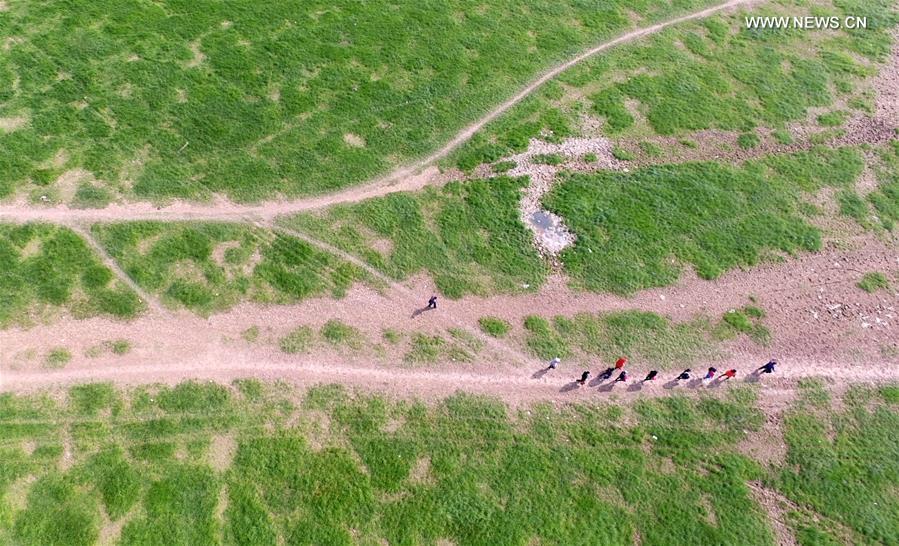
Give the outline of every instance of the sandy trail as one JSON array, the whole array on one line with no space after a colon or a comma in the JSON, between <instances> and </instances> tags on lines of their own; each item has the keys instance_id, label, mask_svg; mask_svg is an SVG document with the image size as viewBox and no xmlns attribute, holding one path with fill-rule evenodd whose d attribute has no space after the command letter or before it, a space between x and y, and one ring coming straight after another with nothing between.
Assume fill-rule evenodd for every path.
<instances>
[{"instance_id":1,"label":"sandy trail","mask_svg":"<svg viewBox=\"0 0 899 546\"><path fill-rule=\"evenodd\" d=\"M65 206L46 208L35 208L22 204L0 206L0 221L40 221L58 223L164 219L179 220L272 219L276 216L323 208L342 203L350 203L402 191L411 191L458 177L459 173L452 172L442 175L434 165L468 140L482 128L519 103L549 81L570 68L597 54L619 45L657 33L669 27L761 1L757 0L730 0L723 3L649 26L636 29L600 44L554 66L511 97L462 130L442 147L423 159L398 169L376 180L333 193L303 199L264 203L255 205L240 205L218 197L210 205L179 201L165 207L158 207L149 203L114 204L103 209L71 209Z\"/></svg>"},{"instance_id":2,"label":"sandy trail","mask_svg":"<svg viewBox=\"0 0 899 546\"><path fill-rule=\"evenodd\" d=\"M839 382L879 383L899 379L899 368L895 367L887 370L871 368L859 369L841 367L834 363L826 364L790 361L783 363L775 375L768 377L746 374L729 382L714 381L707 385L696 379L675 384L672 380L677 374L673 371L660 374L662 378L654 383L644 385L638 379L646 372L640 369L626 385L608 382L598 385L593 381L580 388L573 381L581 369L557 370L541 375L539 367L514 373L390 369L348 365L338 362L328 362L316 359L293 362L277 362L265 361L243 362L235 360L214 364L200 361L123 367L115 365L42 372L4 372L0 391L26 392L93 381L113 381L118 384L175 383L187 379L216 381L224 384L236 378L252 377L267 381L287 381L302 387L325 383L337 383L368 390L379 391L403 398L413 397L428 400L446 397L460 390L497 397L513 405L539 401L581 401L602 398L624 398L665 395L677 392L717 391L736 384L760 383L763 389L777 391L791 390L796 380L813 377Z\"/></svg>"},{"instance_id":3,"label":"sandy trail","mask_svg":"<svg viewBox=\"0 0 899 546\"><path fill-rule=\"evenodd\" d=\"M899 250L870 236L838 243L817 254L803 255L786 263L766 264L746 270L731 271L712 283L687 274L676 286L648 290L631 297L575 292L562 277L553 277L538 293L442 300L438 310L411 317L433 288L431 280L421 276L380 291L361 285L354 286L344 299L316 298L292 305L240 304L229 311L204 318L182 310L149 313L130 322L101 318L83 319L63 318L51 324L0 331L0 390L22 390L96 380L130 384L149 381L171 382L188 378L224 381L251 375L267 379L282 379L306 385L322 382L339 382L401 396L440 397L462 388L513 402L537 400L571 401L596 395L596 388L569 390L571 380L587 365L595 372L603 362L568 359L558 371L542 376L536 373L545 363L520 353L517 334L505 342L494 341L478 354L474 363L443 362L411 369L403 364L401 348L387 346L380 352L369 346L361 351L347 351L321 344L306 355L286 355L277 349L277 340L301 323L316 329L329 319L338 319L359 329L373 345L381 339L382 329L446 335L446 328L459 327L475 332L478 317L496 315L519 327L524 317L533 313L547 315L639 309L658 313L680 322L702 315L716 321L726 310L748 304L751 294L768 313L764 323L775 333L770 347L760 347L746 340L738 340L708 364L745 371L776 355L785 364L778 377L787 380L810 376L857 381L895 381L899 376L899 359L888 357L885 348L899 349L896 320L897 293L883 291L870 295L854 286L863 271L899 272ZM42 370L38 361L21 358L22 354L52 345L66 347L76 356L64 370ZM106 355L95 359L83 356L88 349L118 338L130 340L135 347L125 356ZM257 342L244 341L240 334L254 325L261 329ZM647 364L635 361L633 373L644 374ZM642 392L616 388L613 394L637 395ZM656 386L654 392L669 392Z\"/></svg>"}]
</instances>

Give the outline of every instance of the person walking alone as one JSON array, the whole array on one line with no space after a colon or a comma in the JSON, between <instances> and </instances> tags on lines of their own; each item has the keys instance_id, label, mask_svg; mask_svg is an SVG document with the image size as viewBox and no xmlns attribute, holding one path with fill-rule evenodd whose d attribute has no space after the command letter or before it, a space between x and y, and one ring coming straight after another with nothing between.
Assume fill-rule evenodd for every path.
<instances>
[{"instance_id":1,"label":"person walking alone","mask_svg":"<svg viewBox=\"0 0 899 546\"><path fill-rule=\"evenodd\" d=\"M550 361L548 365L547 370L552 370L556 369L561 360L559 357L555 357Z\"/></svg>"},{"instance_id":2,"label":"person walking alone","mask_svg":"<svg viewBox=\"0 0 899 546\"><path fill-rule=\"evenodd\" d=\"M432 295L430 299L428 301L427 309L436 309L437 307L437 297L436 295Z\"/></svg>"}]
</instances>

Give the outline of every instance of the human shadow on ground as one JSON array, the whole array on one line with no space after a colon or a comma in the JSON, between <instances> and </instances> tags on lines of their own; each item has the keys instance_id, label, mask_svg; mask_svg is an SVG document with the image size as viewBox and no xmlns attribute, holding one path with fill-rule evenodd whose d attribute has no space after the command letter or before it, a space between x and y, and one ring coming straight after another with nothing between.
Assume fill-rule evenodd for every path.
<instances>
[{"instance_id":1,"label":"human shadow on ground","mask_svg":"<svg viewBox=\"0 0 899 546\"><path fill-rule=\"evenodd\" d=\"M610 379L612 375L606 376L602 375L604 374L599 374L587 384L591 387L595 387Z\"/></svg>"},{"instance_id":2,"label":"human shadow on ground","mask_svg":"<svg viewBox=\"0 0 899 546\"><path fill-rule=\"evenodd\" d=\"M761 375L759 371L755 370L744 378L744 382L749 383L757 383L761 380Z\"/></svg>"},{"instance_id":3,"label":"human shadow on ground","mask_svg":"<svg viewBox=\"0 0 899 546\"><path fill-rule=\"evenodd\" d=\"M564 393L565 392L569 392L573 390L576 390L580 385L578 381L573 381L563 386L560 390L560 392Z\"/></svg>"},{"instance_id":4,"label":"human shadow on ground","mask_svg":"<svg viewBox=\"0 0 899 546\"><path fill-rule=\"evenodd\" d=\"M411 318L415 318L420 315L428 311L436 310L436 308L433 308L426 306L425 307L417 309L412 313Z\"/></svg>"},{"instance_id":5,"label":"human shadow on ground","mask_svg":"<svg viewBox=\"0 0 899 546\"><path fill-rule=\"evenodd\" d=\"M628 392L632 392L641 391L643 388L643 382L641 381L631 384L627 389Z\"/></svg>"},{"instance_id":6,"label":"human shadow on ground","mask_svg":"<svg viewBox=\"0 0 899 546\"><path fill-rule=\"evenodd\" d=\"M680 382L679 381L675 379L668 382L663 385L663 388L668 390L673 389L679 386Z\"/></svg>"},{"instance_id":7,"label":"human shadow on ground","mask_svg":"<svg viewBox=\"0 0 899 546\"><path fill-rule=\"evenodd\" d=\"M534 373L531 377L533 378L531 379L539 379L545 376L550 370L550 368L542 368Z\"/></svg>"},{"instance_id":8,"label":"human shadow on ground","mask_svg":"<svg viewBox=\"0 0 899 546\"><path fill-rule=\"evenodd\" d=\"M601 392L610 392L614 389L616 382L614 381L610 381L610 382L600 385L597 390Z\"/></svg>"}]
</instances>

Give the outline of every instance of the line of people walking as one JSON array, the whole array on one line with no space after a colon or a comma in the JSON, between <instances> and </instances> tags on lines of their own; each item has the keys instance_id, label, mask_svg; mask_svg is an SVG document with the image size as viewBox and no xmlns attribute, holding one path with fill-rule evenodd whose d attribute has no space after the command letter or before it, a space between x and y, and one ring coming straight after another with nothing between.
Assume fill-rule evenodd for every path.
<instances>
[{"instance_id":1,"label":"line of people walking","mask_svg":"<svg viewBox=\"0 0 899 546\"><path fill-rule=\"evenodd\" d=\"M611 385L619 383L627 383L629 379L629 373L625 368L628 362L627 357L622 356L615 363L614 367L608 367L597 376L600 382L608 381L617 374ZM731 380L736 377L738 369L728 369L719 375L716 367L709 367L701 380L702 384L707 385L716 381L720 383ZM774 373L777 362L775 358L753 371L753 375ZM675 385L691 379L692 369L686 368L672 380ZM656 381L659 376L658 370L650 370L640 382L647 383ZM584 370L580 378L575 380L576 385L582 386L586 384L591 375L590 370ZM547 371L557 369L561 362L561 358L555 357L548 364Z\"/></svg>"}]
</instances>

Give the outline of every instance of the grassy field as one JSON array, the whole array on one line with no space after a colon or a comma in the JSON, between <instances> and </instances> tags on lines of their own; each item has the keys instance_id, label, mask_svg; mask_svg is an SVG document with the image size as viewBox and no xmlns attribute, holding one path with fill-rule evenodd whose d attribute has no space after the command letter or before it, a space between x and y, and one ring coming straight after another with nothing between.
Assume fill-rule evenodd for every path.
<instances>
[{"instance_id":1,"label":"grassy field","mask_svg":"<svg viewBox=\"0 0 899 546\"><path fill-rule=\"evenodd\" d=\"M0 172L0 198L19 191L68 201L76 190L80 206L97 206L119 196L159 200L168 197L206 198L214 191L242 201L331 190L366 180L401 162L424 155L552 63L631 26L631 17L654 21L707 4L701 0L584 3L570 0L496 1L484 5L464 0L397 3L386 0L264 4L247 0L186 2L175 1L124 6L111 0L75 1L63 4L8 2L0 14L0 41L6 44L0 63ZM77 169L89 172L74 189L61 174Z\"/></svg>"},{"instance_id":2,"label":"grassy field","mask_svg":"<svg viewBox=\"0 0 899 546\"><path fill-rule=\"evenodd\" d=\"M654 155L641 149L641 139L661 135L684 136L701 129L719 129L742 133L737 143L744 148L759 144L758 128L776 129L775 140L784 139L786 123L805 120L811 108L835 108L817 119L820 126L841 126L849 108L866 113L871 108L872 98L860 83L877 72L875 63L884 61L890 50L890 30L899 20L899 12L891 0L803 1L789 1L752 7L748 15L866 15L869 29L826 32L757 30L746 30L743 13L716 16L702 21L681 25L636 43L622 46L571 69L540 91L491 124L455 154L452 162L466 170L525 149L530 138L556 139L597 131L587 119L602 119L601 133L629 142L617 155Z\"/></svg>"},{"instance_id":3,"label":"grassy field","mask_svg":"<svg viewBox=\"0 0 899 546\"><path fill-rule=\"evenodd\" d=\"M891 144L876 150L877 156L879 161L875 163L874 169L878 184L877 188L867 194L864 199L859 196L854 192L849 192L842 197L841 208L842 213L855 219L858 223L867 228L878 227L886 230L893 231L899 221L899 140L893 140Z\"/></svg>"},{"instance_id":4,"label":"grassy field","mask_svg":"<svg viewBox=\"0 0 899 546\"><path fill-rule=\"evenodd\" d=\"M193 383L119 391L104 383L73 387L64 401L45 395L0 397L0 539L5 543L78 546L96 543L101 536L120 544L378 544L433 544L442 539L458 544L631 544L637 535L643 544L774 544L774 537L764 509L753 500L747 482L760 482L795 503L790 519L802 545L822 544L821 536L839 543L890 543L898 534L894 488L899 476L899 443L892 432L899 426L899 388L851 389L839 410L829 408L828 393L817 384L806 384L801 398L786 414L783 434L789 450L783 466L761 464L739 451L739 441L766 423L749 387L731 389L720 397L644 399L630 406L570 405L558 410L542 404L514 412L495 400L460 394L429 406L349 393L336 386L317 387L301 395L284 385L245 380L228 387Z\"/></svg>"},{"instance_id":5,"label":"grassy field","mask_svg":"<svg viewBox=\"0 0 899 546\"><path fill-rule=\"evenodd\" d=\"M126 319L133 317L143 310L144 305L133 291L115 278L112 272L102 264L87 243L71 230L48 225L36 224L17 226L0 224L0 321L0 328L16 324L23 325L49 319L63 311L80 318L103 315Z\"/></svg>"},{"instance_id":6,"label":"grassy field","mask_svg":"<svg viewBox=\"0 0 899 546\"><path fill-rule=\"evenodd\" d=\"M137 283L149 292L160 295L167 304L186 307L202 314L225 309L243 300L283 303L293 302L309 297L328 294L340 298L354 282L363 280L365 274L356 267L294 238L245 225L221 223L187 223L131 222L111 224L96 224L91 228L99 241Z\"/></svg>"},{"instance_id":7,"label":"grassy field","mask_svg":"<svg viewBox=\"0 0 899 546\"><path fill-rule=\"evenodd\" d=\"M605 172L569 175L543 200L547 208L563 217L577 237L575 244L562 252L562 259L575 284L586 289L631 294L641 289L671 284L678 279L683 264L691 264L702 278L715 279L728 269L754 265L762 259L820 249L820 231L809 223L804 202L809 195L825 186L849 188L864 167L861 155L851 148L835 149L817 148L807 152L775 156L734 166L705 162L654 166L631 172Z\"/></svg>"},{"instance_id":8,"label":"grassy field","mask_svg":"<svg viewBox=\"0 0 899 546\"><path fill-rule=\"evenodd\" d=\"M630 361L638 366L664 369L679 366L689 366L701 361L712 362L721 355L720 342L744 334L759 343L766 344L769 335L763 324L764 312L754 307L747 308L727 313L718 320L702 317L687 322L675 323L655 313L639 311L624 311L601 314L581 313L570 317L556 316L550 319L536 315L529 316L523 321L524 336L523 343L531 353L545 360L557 357L573 360L588 366L598 358L599 366L610 365L623 355L628 356Z\"/></svg>"},{"instance_id":9,"label":"grassy field","mask_svg":"<svg viewBox=\"0 0 899 546\"><path fill-rule=\"evenodd\" d=\"M456 298L468 294L490 295L496 293L520 292L538 288L546 275L546 267L533 247L531 234L520 221L517 209L525 179L500 178L451 183L441 188L412 193L398 193L352 205L340 205L321 213L299 215L288 220L287 224L314 235L358 256L395 279L406 279L418 273L429 272L442 294Z\"/></svg>"}]
</instances>

